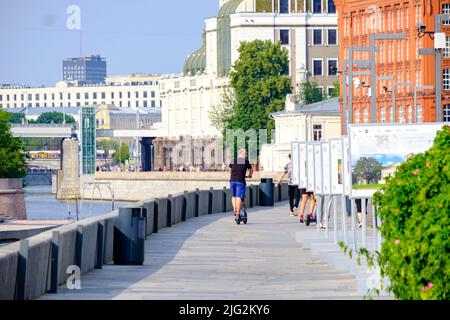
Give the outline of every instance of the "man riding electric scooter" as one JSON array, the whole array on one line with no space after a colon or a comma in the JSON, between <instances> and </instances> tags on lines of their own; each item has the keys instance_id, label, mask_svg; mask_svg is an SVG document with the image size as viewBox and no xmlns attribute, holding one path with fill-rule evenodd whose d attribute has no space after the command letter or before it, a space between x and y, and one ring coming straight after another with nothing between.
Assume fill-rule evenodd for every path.
<instances>
[{"instance_id":1,"label":"man riding electric scooter","mask_svg":"<svg viewBox=\"0 0 450 320\"><path fill-rule=\"evenodd\" d=\"M235 216L235 220L238 225L242 220L246 225L247 221L247 216L245 206L246 178L251 178L253 174L253 166L249 163L246 150L239 150L238 156L233 163L229 165L230 171L230 187L232 195L232 200L233 212ZM241 210L244 206L244 215L241 215ZM248 170L248 176L246 174Z\"/></svg>"}]
</instances>

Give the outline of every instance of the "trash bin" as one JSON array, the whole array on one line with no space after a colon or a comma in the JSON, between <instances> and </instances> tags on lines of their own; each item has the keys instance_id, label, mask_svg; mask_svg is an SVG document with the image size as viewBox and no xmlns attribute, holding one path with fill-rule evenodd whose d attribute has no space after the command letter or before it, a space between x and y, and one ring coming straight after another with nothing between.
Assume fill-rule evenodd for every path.
<instances>
[{"instance_id":1,"label":"trash bin","mask_svg":"<svg viewBox=\"0 0 450 320\"><path fill-rule=\"evenodd\" d=\"M259 188L260 190L260 206L274 206L274 186L273 179L271 178L262 178L261 181Z\"/></svg>"},{"instance_id":2,"label":"trash bin","mask_svg":"<svg viewBox=\"0 0 450 320\"><path fill-rule=\"evenodd\" d=\"M147 212L146 208L140 207L136 207L132 208L119 208L119 215L115 222L114 235L114 244L113 259L115 265L142 265L144 261L144 250L146 234L146 226Z\"/></svg>"}]
</instances>

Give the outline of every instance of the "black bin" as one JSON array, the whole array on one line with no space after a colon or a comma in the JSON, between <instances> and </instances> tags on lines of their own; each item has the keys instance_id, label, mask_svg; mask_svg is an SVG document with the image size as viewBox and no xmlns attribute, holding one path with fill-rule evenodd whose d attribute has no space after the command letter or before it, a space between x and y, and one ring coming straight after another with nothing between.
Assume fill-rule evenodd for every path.
<instances>
[{"instance_id":1,"label":"black bin","mask_svg":"<svg viewBox=\"0 0 450 320\"><path fill-rule=\"evenodd\" d=\"M115 265L142 265L144 261L144 252L146 233L147 212L146 208L140 207L130 207L128 208L119 208L119 217L115 220L114 237L114 244L113 259Z\"/></svg>"},{"instance_id":2,"label":"black bin","mask_svg":"<svg viewBox=\"0 0 450 320\"><path fill-rule=\"evenodd\" d=\"M274 206L274 186L273 179L271 178L262 178L260 184L259 188L260 190L260 206Z\"/></svg>"}]
</instances>

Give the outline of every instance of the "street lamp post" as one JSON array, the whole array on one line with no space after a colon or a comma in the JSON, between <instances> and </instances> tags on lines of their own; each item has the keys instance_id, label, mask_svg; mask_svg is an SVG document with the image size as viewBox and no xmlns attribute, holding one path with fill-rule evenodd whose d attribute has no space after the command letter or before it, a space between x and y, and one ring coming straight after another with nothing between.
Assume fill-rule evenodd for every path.
<instances>
[{"instance_id":1,"label":"street lamp post","mask_svg":"<svg viewBox=\"0 0 450 320\"><path fill-rule=\"evenodd\" d=\"M375 51L376 53L375 42L377 40L406 40L407 38L406 34L400 33L391 33L393 34L385 33L385 34L382 33L378 34L370 34L370 49L371 55L370 59L371 79L371 94L371 122L374 123L376 122L376 84L376 80L375 59ZM394 87L392 91L395 91ZM395 99L394 102L395 104Z\"/></svg>"}]
</instances>

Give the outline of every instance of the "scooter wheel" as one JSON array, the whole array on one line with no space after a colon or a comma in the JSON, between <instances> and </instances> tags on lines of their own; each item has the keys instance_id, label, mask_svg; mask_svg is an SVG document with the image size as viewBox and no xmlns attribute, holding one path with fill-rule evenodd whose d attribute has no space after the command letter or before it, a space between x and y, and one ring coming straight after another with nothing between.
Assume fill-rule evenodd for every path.
<instances>
[{"instance_id":1,"label":"scooter wheel","mask_svg":"<svg viewBox=\"0 0 450 320\"><path fill-rule=\"evenodd\" d=\"M244 224L247 224L247 220L246 217L243 221Z\"/></svg>"},{"instance_id":2,"label":"scooter wheel","mask_svg":"<svg viewBox=\"0 0 450 320\"><path fill-rule=\"evenodd\" d=\"M308 226L310 225L311 221L309 215L307 215L305 221L305 225Z\"/></svg>"}]
</instances>

